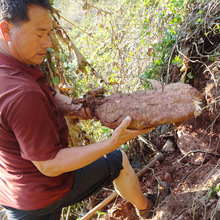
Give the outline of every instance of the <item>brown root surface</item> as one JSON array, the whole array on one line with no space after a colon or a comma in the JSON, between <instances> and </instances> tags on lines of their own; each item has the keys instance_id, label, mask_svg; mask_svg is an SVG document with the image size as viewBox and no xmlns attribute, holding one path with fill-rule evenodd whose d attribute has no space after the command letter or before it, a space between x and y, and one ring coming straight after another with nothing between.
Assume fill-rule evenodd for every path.
<instances>
[{"instance_id":1,"label":"brown root surface","mask_svg":"<svg viewBox=\"0 0 220 220\"><path fill-rule=\"evenodd\" d=\"M171 123L182 122L194 116L199 107L197 103L201 95L196 89L189 85L184 83L173 83L154 90L149 90L137 92L129 94L116 93L107 97L100 96L100 91L102 96L103 90L91 91L87 93L82 101L84 106L93 109L93 115L99 119L103 125L113 129L119 126L123 119L127 116L131 116L132 120L128 128L133 129L141 129L167 123Z\"/></svg>"}]
</instances>

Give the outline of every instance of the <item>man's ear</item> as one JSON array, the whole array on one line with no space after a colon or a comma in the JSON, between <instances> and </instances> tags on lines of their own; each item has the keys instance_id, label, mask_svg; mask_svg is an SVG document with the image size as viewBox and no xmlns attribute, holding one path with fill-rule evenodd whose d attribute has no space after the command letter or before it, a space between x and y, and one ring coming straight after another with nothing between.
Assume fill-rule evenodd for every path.
<instances>
[{"instance_id":1,"label":"man's ear","mask_svg":"<svg viewBox=\"0 0 220 220\"><path fill-rule=\"evenodd\" d=\"M3 19L0 23L0 30L1 34L5 40L8 40L6 41L10 40L10 25L11 27L10 23L4 20Z\"/></svg>"}]
</instances>

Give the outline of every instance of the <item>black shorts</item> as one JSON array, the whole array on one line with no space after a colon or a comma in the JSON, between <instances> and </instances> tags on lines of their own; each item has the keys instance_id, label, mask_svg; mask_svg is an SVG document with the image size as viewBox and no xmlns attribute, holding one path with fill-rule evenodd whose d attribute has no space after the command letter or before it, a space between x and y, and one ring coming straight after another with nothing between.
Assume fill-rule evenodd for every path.
<instances>
[{"instance_id":1,"label":"black shorts","mask_svg":"<svg viewBox=\"0 0 220 220\"><path fill-rule=\"evenodd\" d=\"M101 190L101 188L110 184L119 176L120 172L123 168L122 163L122 155L120 150L116 150L116 151L110 153L101 158L85 167L75 171L74 185L73 186L71 191L61 199L61 206L63 207L71 205L83 200ZM54 206L53 203L52 206Z\"/></svg>"},{"instance_id":2,"label":"black shorts","mask_svg":"<svg viewBox=\"0 0 220 220\"><path fill-rule=\"evenodd\" d=\"M119 176L120 172L123 168L122 163L122 154L120 150L115 151L110 153L100 158L96 161L83 168L79 169L75 171L74 184L70 192L69 192L62 198L47 207L35 210L27 210L29 211L20 210L8 207L5 207L9 220L19 219L19 216L23 216L25 220L29 220L52 219L59 219L60 214L63 207L69 206L81 201L101 190L101 188L110 184Z\"/></svg>"}]
</instances>

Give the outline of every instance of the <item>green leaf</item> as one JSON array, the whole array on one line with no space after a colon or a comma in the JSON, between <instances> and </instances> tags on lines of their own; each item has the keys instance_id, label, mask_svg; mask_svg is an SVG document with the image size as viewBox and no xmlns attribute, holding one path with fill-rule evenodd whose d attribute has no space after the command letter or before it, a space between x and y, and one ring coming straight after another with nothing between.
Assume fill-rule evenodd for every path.
<instances>
[{"instance_id":1,"label":"green leaf","mask_svg":"<svg viewBox=\"0 0 220 220\"><path fill-rule=\"evenodd\" d=\"M104 133L110 132L109 131L109 129L105 127L103 127L101 128Z\"/></svg>"},{"instance_id":2,"label":"green leaf","mask_svg":"<svg viewBox=\"0 0 220 220\"><path fill-rule=\"evenodd\" d=\"M194 77L190 71L187 75L187 76L189 79L193 79Z\"/></svg>"},{"instance_id":3,"label":"green leaf","mask_svg":"<svg viewBox=\"0 0 220 220\"><path fill-rule=\"evenodd\" d=\"M220 32L220 25L216 24L216 25L219 30L219 34Z\"/></svg>"},{"instance_id":4,"label":"green leaf","mask_svg":"<svg viewBox=\"0 0 220 220\"><path fill-rule=\"evenodd\" d=\"M58 78L57 76L53 78L53 83L59 84L60 80L59 81L59 76Z\"/></svg>"},{"instance_id":5,"label":"green leaf","mask_svg":"<svg viewBox=\"0 0 220 220\"><path fill-rule=\"evenodd\" d=\"M127 150L128 152L129 146L126 144L125 144L121 146L120 149L126 152Z\"/></svg>"},{"instance_id":6,"label":"green leaf","mask_svg":"<svg viewBox=\"0 0 220 220\"><path fill-rule=\"evenodd\" d=\"M97 212L99 218L101 215L105 215L107 213L98 211Z\"/></svg>"},{"instance_id":7,"label":"green leaf","mask_svg":"<svg viewBox=\"0 0 220 220\"><path fill-rule=\"evenodd\" d=\"M219 192L220 190L220 184L219 182L216 186L216 191Z\"/></svg>"},{"instance_id":8,"label":"green leaf","mask_svg":"<svg viewBox=\"0 0 220 220\"><path fill-rule=\"evenodd\" d=\"M144 23L148 23L149 21L149 19L147 17L144 21Z\"/></svg>"}]
</instances>

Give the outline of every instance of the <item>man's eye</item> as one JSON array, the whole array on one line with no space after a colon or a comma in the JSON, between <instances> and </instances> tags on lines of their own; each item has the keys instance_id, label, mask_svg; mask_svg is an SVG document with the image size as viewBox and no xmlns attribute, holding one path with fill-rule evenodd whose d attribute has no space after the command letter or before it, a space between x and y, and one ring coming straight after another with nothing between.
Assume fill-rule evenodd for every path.
<instances>
[{"instance_id":1,"label":"man's eye","mask_svg":"<svg viewBox=\"0 0 220 220\"><path fill-rule=\"evenodd\" d=\"M41 38L42 36L43 35L38 35L37 33L37 36Z\"/></svg>"}]
</instances>

